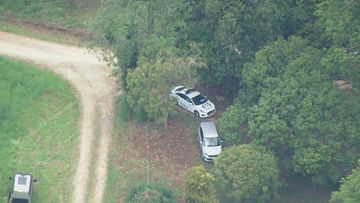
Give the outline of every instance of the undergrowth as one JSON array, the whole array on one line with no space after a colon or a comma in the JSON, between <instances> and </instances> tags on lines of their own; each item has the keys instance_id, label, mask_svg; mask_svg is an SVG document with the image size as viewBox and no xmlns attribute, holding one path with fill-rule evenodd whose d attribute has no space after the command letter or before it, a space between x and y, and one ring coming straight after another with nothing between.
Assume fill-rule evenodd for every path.
<instances>
[{"instance_id":1,"label":"undergrowth","mask_svg":"<svg viewBox=\"0 0 360 203\"><path fill-rule=\"evenodd\" d=\"M30 0L3 0L0 6L0 16L4 18L11 18L18 19L40 23L48 25L52 25L64 28L75 30L80 29L84 29L87 21L92 18L93 14L98 7L100 0Z\"/></svg>"}]
</instances>

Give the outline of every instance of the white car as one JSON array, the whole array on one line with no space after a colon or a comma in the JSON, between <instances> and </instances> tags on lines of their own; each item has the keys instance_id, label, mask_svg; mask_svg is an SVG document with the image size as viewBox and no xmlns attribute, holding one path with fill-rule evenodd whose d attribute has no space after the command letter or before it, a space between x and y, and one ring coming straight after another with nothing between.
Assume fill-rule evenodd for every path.
<instances>
[{"instance_id":1,"label":"white car","mask_svg":"<svg viewBox=\"0 0 360 203\"><path fill-rule=\"evenodd\" d=\"M172 97L176 99L177 100L177 104L183 108L191 112L198 117L202 118L209 117L215 114L216 112L215 105L199 92L193 89L190 89L183 86L178 86L171 90L170 97Z\"/></svg>"},{"instance_id":2,"label":"white car","mask_svg":"<svg viewBox=\"0 0 360 203\"><path fill-rule=\"evenodd\" d=\"M214 122L201 122L199 127L198 130L198 136L197 140L198 140L202 158L206 161L211 162L213 162L216 157L221 153L222 149L222 142L219 137L215 126Z\"/></svg>"}]
</instances>

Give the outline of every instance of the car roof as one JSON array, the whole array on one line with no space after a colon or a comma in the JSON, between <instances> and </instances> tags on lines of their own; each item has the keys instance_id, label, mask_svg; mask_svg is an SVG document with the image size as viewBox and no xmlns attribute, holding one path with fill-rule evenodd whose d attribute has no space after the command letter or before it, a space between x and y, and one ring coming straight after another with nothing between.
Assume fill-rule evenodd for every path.
<instances>
[{"instance_id":1,"label":"car roof","mask_svg":"<svg viewBox=\"0 0 360 203\"><path fill-rule=\"evenodd\" d=\"M185 86L178 86L176 87L175 88L175 92L181 93L186 95L191 98L192 98L200 94L201 94L201 93L193 89L184 87Z\"/></svg>"},{"instance_id":2,"label":"car roof","mask_svg":"<svg viewBox=\"0 0 360 203\"><path fill-rule=\"evenodd\" d=\"M205 138L210 138L219 137L216 129L215 123L211 121L207 122L201 122L200 125L201 127Z\"/></svg>"},{"instance_id":3,"label":"car roof","mask_svg":"<svg viewBox=\"0 0 360 203\"><path fill-rule=\"evenodd\" d=\"M201 93L197 91L193 91L190 93L186 95L189 96L191 98L193 98L201 94Z\"/></svg>"}]
</instances>

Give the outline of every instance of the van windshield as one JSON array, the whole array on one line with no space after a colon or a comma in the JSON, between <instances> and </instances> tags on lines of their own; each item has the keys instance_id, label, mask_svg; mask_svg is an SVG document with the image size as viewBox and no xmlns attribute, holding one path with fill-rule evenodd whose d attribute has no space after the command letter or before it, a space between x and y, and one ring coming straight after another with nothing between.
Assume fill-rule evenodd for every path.
<instances>
[{"instance_id":1,"label":"van windshield","mask_svg":"<svg viewBox=\"0 0 360 203\"><path fill-rule=\"evenodd\" d=\"M12 203L27 203L30 202L26 199L13 198L11 202Z\"/></svg>"},{"instance_id":2,"label":"van windshield","mask_svg":"<svg viewBox=\"0 0 360 203\"><path fill-rule=\"evenodd\" d=\"M211 147L212 146L218 146L220 145L220 141L218 137L213 137L215 138L206 138L204 139L205 143L205 146Z\"/></svg>"}]
</instances>

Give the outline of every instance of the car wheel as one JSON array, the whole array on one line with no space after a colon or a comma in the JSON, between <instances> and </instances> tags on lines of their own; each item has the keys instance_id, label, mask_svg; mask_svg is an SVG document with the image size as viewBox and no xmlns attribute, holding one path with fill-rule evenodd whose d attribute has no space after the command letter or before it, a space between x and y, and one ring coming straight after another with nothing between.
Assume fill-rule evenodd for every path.
<instances>
[{"instance_id":1,"label":"car wheel","mask_svg":"<svg viewBox=\"0 0 360 203\"><path fill-rule=\"evenodd\" d=\"M194 111L194 113L196 117L200 117L200 115L198 111Z\"/></svg>"},{"instance_id":2,"label":"car wheel","mask_svg":"<svg viewBox=\"0 0 360 203\"><path fill-rule=\"evenodd\" d=\"M205 157L201 151L201 158L204 162L205 160L206 162Z\"/></svg>"}]
</instances>

